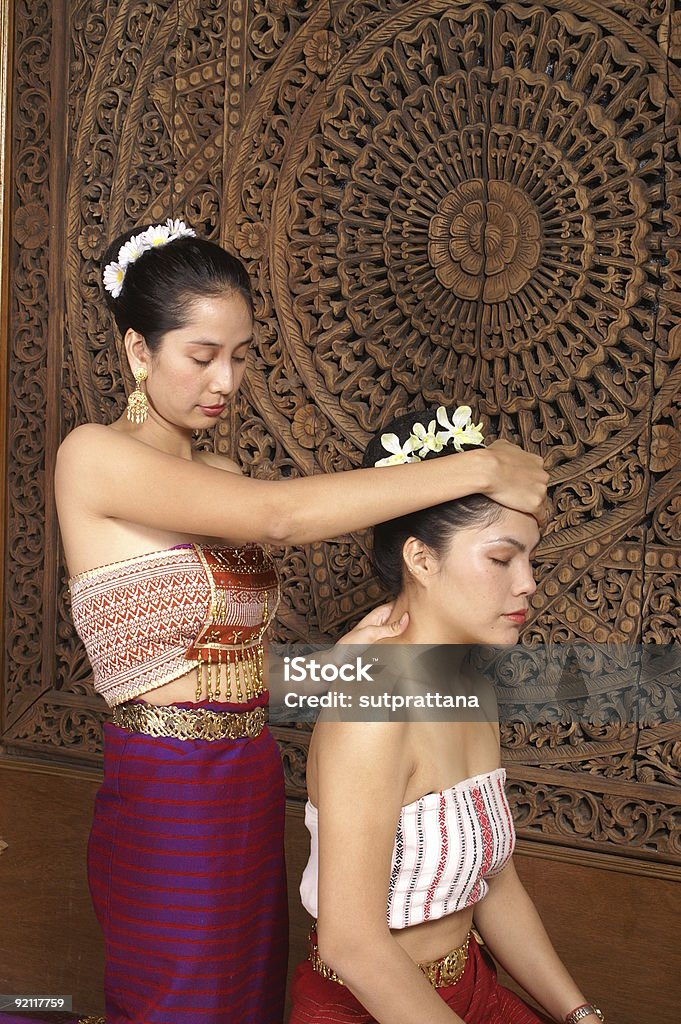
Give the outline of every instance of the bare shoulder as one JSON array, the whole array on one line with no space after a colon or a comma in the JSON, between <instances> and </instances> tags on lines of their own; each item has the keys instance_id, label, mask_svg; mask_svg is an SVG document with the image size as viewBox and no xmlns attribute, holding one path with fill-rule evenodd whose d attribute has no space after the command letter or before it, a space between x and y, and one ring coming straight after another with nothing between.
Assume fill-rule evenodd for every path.
<instances>
[{"instance_id":1,"label":"bare shoulder","mask_svg":"<svg viewBox=\"0 0 681 1024\"><path fill-rule=\"evenodd\" d=\"M96 471L98 465L102 465L106 456L116 447L117 441L125 439L109 427L101 424L88 423L77 427L67 435L60 445L57 454L57 484L60 478L89 474Z\"/></svg>"},{"instance_id":2,"label":"bare shoulder","mask_svg":"<svg viewBox=\"0 0 681 1024\"><path fill-rule=\"evenodd\" d=\"M201 463L205 465L225 471L235 473L242 475L242 469L237 463L228 457L211 452L202 451L198 451L193 453L193 460Z\"/></svg>"},{"instance_id":3,"label":"bare shoulder","mask_svg":"<svg viewBox=\"0 0 681 1024\"><path fill-rule=\"evenodd\" d=\"M57 453L59 461L66 464L93 454L100 456L103 451L110 451L122 446L127 447L136 442L120 431L113 429L110 425L87 423L77 427L67 435L61 443Z\"/></svg>"},{"instance_id":4,"label":"bare shoulder","mask_svg":"<svg viewBox=\"0 0 681 1024\"><path fill-rule=\"evenodd\" d=\"M84 447L103 441L106 436L111 433L110 427L102 424L90 423L86 423L77 427L68 434L61 443L59 449L60 454L74 451L83 450Z\"/></svg>"},{"instance_id":5,"label":"bare shoulder","mask_svg":"<svg viewBox=\"0 0 681 1024\"><path fill-rule=\"evenodd\" d=\"M359 805L376 801L384 808L390 807L390 821L397 812L414 770L414 763L410 745L405 741L408 725L402 722L336 722L316 725L310 750L311 760L308 764L308 789L312 802L321 808L353 807L355 814Z\"/></svg>"},{"instance_id":6,"label":"bare shoulder","mask_svg":"<svg viewBox=\"0 0 681 1024\"><path fill-rule=\"evenodd\" d=\"M60 445L57 453L55 477L57 493L65 484L69 489L91 493L95 484L111 477L120 477L120 466L130 466L133 460L144 457L151 449L125 433L108 425L88 423L77 427L67 435Z\"/></svg>"},{"instance_id":7,"label":"bare shoulder","mask_svg":"<svg viewBox=\"0 0 681 1024\"><path fill-rule=\"evenodd\" d=\"M409 723L405 721L357 721L347 720L337 721L319 720L312 735L316 753L327 756L332 760L340 758L349 761L361 761L369 764L376 761L389 762L400 759L405 750Z\"/></svg>"}]
</instances>

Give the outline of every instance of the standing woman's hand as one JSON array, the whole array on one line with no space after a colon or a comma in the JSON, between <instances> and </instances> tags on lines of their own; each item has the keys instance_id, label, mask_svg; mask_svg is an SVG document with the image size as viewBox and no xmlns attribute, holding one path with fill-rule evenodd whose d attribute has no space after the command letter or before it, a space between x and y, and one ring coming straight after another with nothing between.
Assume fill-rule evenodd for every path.
<instances>
[{"instance_id":1,"label":"standing woman's hand","mask_svg":"<svg viewBox=\"0 0 681 1024\"><path fill-rule=\"evenodd\" d=\"M398 619L393 618L394 603L389 603L378 606L364 616L349 632L345 634L336 642L336 646L341 645L364 645L369 646L381 640L394 638L404 632L408 625L409 619L407 611Z\"/></svg>"},{"instance_id":2,"label":"standing woman's hand","mask_svg":"<svg viewBox=\"0 0 681 1024\"><path fill-rule=\"evenodd\" d=\"M543 459L539 456L525 451L521 448L504 440L497 440L484 449L484 456L491 464L488 468L490 482L483 492L490 498L505 506L533 516L542 527L546 524L548 510L547 501L547 489L550 477L544 467Z\"/></svg>"}]
</instances>

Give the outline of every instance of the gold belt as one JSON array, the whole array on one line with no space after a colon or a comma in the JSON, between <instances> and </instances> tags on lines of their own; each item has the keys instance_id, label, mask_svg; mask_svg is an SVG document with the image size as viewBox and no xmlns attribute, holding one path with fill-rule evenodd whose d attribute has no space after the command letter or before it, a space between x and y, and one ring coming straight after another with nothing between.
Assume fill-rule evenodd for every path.
<instances>
[{"instance_id":1,"label":"gold belt","mask_svg":"<svg viewBox=\"0 0 681 1024\"><path fill-rule=\"evenodd\" d=\"M157 706L132 702L114 706L112 714L112 722L116 727L157 737L169 737L184 740L213 740L247 738L256 738L265 727L265 710L262 706L242 712L230 712L217 713L205 708L190 709L173 706Z\"/></svg>"},{"instance_id":2,"label":"gold belt","mask_svg":"<svg viewBox=\"0 0 681 1024\"><path fill-rule=\"evenodd\" d=\"M433 987L440 988L451 986L457 983L463 975L467 959L471 932L468 936L463 944L436 960L428 962L419 963L415 964L424 974ZM316 939L316 933L312 931L309 938L310 946L308 958L314 971L326 979L333 981L341 985L345 984L332 968L323 961L319 955Z\"/></svg>"}]
</instances>

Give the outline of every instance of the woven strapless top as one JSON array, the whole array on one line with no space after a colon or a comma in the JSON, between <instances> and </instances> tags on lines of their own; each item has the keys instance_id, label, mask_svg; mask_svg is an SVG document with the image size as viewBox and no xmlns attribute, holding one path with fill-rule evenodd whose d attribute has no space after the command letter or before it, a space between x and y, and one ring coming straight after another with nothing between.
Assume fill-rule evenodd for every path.
<instances>
[{"instance_id":1,"label":"woven strapless top","mask_svg":"<svg viewBox=\"0 0 681 1024\"><path fill-rule=\"evenodd\" d=\"M390 929L400 929L434 920L475 904L484 898L488 890L486 879L501 871L511 857L515 843L515 831L504 787L506 774L502 767L467 779L439 793L430 793L402 807L395 837L388 891L387 919ZM300 892L303 905L313 918L318 917L318 809L308 801L305 812L305 821L311 837L310 857L301 881Z\"/></svg>"},{"instance_id":2,"label":"woven strapless top","mask_svg":"<svg viewBox=\"0 0 681 1024\"><path fill-rule=\"evenodd\" d=\"M215 547L192 544L145 554L101 566L74 576L69 580L73 619L93 667L95 688L112 707L185 675L198 664L199 678L214 665L248 661L255 671L261 659L262 635L276 612L279 596L278 579L272 558L257 544L239 548Z\"/></svg>"}]
</instances>

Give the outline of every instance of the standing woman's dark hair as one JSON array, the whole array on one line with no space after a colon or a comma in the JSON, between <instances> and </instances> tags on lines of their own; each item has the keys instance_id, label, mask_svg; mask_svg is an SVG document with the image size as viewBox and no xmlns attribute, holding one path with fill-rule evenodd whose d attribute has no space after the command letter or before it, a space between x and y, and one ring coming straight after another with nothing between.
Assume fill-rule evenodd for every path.
<instances>
[{"instance_id":1,"label":"standing woman's dark hair","mask_svg":"<svg viewBox=\"0 0 681 1024\"><path fill-rule=\"evenodd\" d=\"M496 521L503 511L502 506L481 494L474 494L446 502L377 524L372 531L372 561L377 575L392 597L399 594L404 584L403 546L410 536L422 541L440 557L444 555L453 531L479 525L489 525ZM451 455L462 449L452 442L451 436L458 436L451 430L436 430L436 425L462 423L460 443L475 445L484 443L480 427L470 427L470 407L459 407L451 415L451 423L444 407L409 412L390 422L385 429L373 437L365 450L362 464L366 468L388 463L403 455L405 461L423 461ZM449 442L442 440L447 432L451 434ZM394 453L386 459L386 452Z\"/></svg>"},{"instance_id":2,"label":"standing woman's dark hair","mask_svg":"<svg viewBox=\"0 0 681 1024\"><path fill-rule=\"evenodd\" d=\"M163 334L186 325L192 301L232 293L241 295L253 316L253 296L248 275L240 260L215 243L196 237L187 230L170 242L149 244L146 239L153 238L159 227L154 225L143 225L121 235L111 243L104 256L103 261L106 302L122 335L130 328L143 335L151 352L156 349ZM125 262L128 255L135 257ZM139 245L140 237L146 241Z\"/></svg>"}]
</instances>

